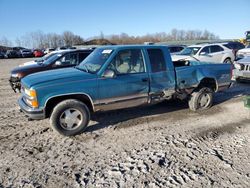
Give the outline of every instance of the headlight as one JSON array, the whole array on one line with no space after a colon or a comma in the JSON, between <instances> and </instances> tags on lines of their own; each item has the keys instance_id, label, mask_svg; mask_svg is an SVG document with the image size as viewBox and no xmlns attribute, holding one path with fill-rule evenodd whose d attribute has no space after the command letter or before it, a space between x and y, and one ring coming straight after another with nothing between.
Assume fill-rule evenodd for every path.
<instances>
[{"instance_id":1,"label":"headlight","mask_svg":"<svg viewBox=\"0 0 250 188\"><path fill-rule=\"evenodd\" d=\"M18 78L19 76L19 74L17 73L15 74L11 74L11 77Z\"/></svg>"},{"instance_id":2,"label":"headlight","mask_svg":"<svg viewBox=\"0 0 250 188\"><path fill-rule=\"evenodd\" d=\"M234 66L236 69L241 70L242 69L242 65L237 63L235 63Z\"/></svg>"},{"instance_id":3,"label":"headlight","mask_svg":"<svg viewBox=\"0 0 250 188\"><path fill-rule=\"evenodd\" d=\"M25 98L27 104L28 104L34 108L37 108L39 105L37 99L37 95L36 90L32 89L30 89L24 88L24 92L26 96L27 95Z\"/></svg>"},{"instance_id":4,"label":"headlight","mask_svg":"<svg viewBox=\"0 0 250 188\"><path fill-rule=\"evenodd\" d=\"M35 98L36 98L36 91L32 89L29 90L29 89L24 88L24 93L30 97Z\"/></svg>"}]
</instances>

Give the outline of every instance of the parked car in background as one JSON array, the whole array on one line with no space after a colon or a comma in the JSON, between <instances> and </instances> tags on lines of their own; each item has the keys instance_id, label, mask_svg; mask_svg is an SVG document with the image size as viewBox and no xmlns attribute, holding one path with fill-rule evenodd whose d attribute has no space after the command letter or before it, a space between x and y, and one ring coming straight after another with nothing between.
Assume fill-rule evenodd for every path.
<instances>
[{"instance_id":1,"label":"parked car in background","mask_svg":"<svg viewBox=\"0 0 250 188\"><path fill-rule=\"evenodd\" d=\"M5 53L1 51L0 52L0 59L6 58L5 57Z\"/></svg>"},{"instance_id":2,"label":"parked car in background","mask_svg":"<svg viewBox=\"0 0 250 188\"><path fill-rule=\"evenodd\" d=\"M20 91L21 87L20 82L21 79L30 74L43 71L55 69L72 67L77 65L85 59L93 50L89 49L84 49L86 50L67 50L52 54L52 55L48 57L45 61L39 62L16 68L11 71L11 75L9 81L12 88L15 92L18 90Z\"/></svg>"},{"instance_id":3,"label":"parked car in background","mask_svg":"<svg viewBox=\"0 0 250 188\"><path fill-rule=\"evenodd\" d=\"M6 54L5 55L6 58L17 58L21 57L21 54L19 50L7 50Z\"/></svg>"},{"instance_id":4,"label":"parked car in background","mask_svg":"<svg viewBox=\"0 0 250 188\"><path fill-rule=\"evenodd\" d=\"M61 50L72 49L76 49L76 47L70 46L64 46L56 48L56 50Z\"/></svg>"},{"instance_id":5,"label":"parked car in background","mask_svg":"<svg viewBox=\"0 0 250 188\"><path fill-rule=\"evenodd\" d=\"M168 48L171 54L173 54L177 53L181 51L185 48L187 47L184 45L167 45Z\"/></svg>"},{"instance_id":6,"label":"parked car in background","mask_svg":"<svg viewBox=\"0 0 250 188\"><path fill-rule=\"evenodd\" d=\"M189 46L180 52L176 54L172 55L172 57L173 61L184 60L192 60L209 62L220 63L231 63L235 60L235 56L233 50L230 49L225 46L221 43L217 43L211 44L205 43L207 44L201 44L193 45Z\"/></svg>"},{"instance_id":7,"label":"parked car in background","mask_svg":"<svg viewBox=\"0 0 250 188\"><path fill-rule=\"evenodd\" d=\"M55 49L53 48L47 48L44 52L44 54L47 54L53 51L55 51Z\"/></svg>"},{"instance_id":8,"label":"parked car in background","mask_svg":"<svg viewBox=\"0 0 250 188\"><path fill-rule=\"evenodd\" d=\"M60 53L65 51L66 50L62 50L58 51L52 51L51 53L47 54L44 56L38 59L37 59L30 61L24 63L19 65L19 67L30 65L39 63L40 64L48 59L53 55L57 53Z\"/></svg>"},{"instance_id":9,"label":"parked car in background","mask_svg":"<svg viewBox=\"0 0 250 188\"><path fill-rule=\"evenodd\" d=\"M238 59L243 58L249 56L250 56L250 46L249 44L246 48L238 50L237 54L237 58L240 58Z\"/></svg>"},{"instance_id":10,"label":"parked car in background","mask_svg":"<svg viewBox=\"0 0 250 188\"><path fill-rule=\"evenodd\" d=\"M236 58L238 50L240 50L246 47L245 46L245 45L240 42L233 42L229 41L231 42L222 43L223 45L224 46L232 50L233 50L233 52L235 56L235 58Z\"/></svg>"},{"instance_id":11,"label":"parked car in background","mask_svg":"<svg viewBox=\"0 0 250 188\"><path fill-rule=\"evenodd\" d=\"M34 51L33 49L33 53L34 57L40 57L44 56L44 52L43 51L39 49L35 49Z\"/></svg>"},{"instance_id":12,"label":"parked car in background","mask_svg":"<svg viewBox=\"0 0 250 188\"><path fill-rule=\"evenodd\" d=\"M63 46L64 47L58 47L54 50L66 50L67 48Z\"/></svg>"},{"instance_id":13,"label":"parked car in background","mask_svg":"<svg viewBox=\"0 0 250 188\"><path fill-rule=\"evenodd\" d=\"M235 61L234 65L235 69L233 71L233 80L239 81L243 81L247 80L250 81L250 56L246 57L245 57L236 61Z\"/></svg>"},{"instance_id":14,"label":"parked car in background","mask_svg":"<svg viewBox=\"0 0 250 188\"><path fill-rule=\"evenodd\" d=\"M148 45L126 45L124 46L107 46L98 48L83 61L80 65L73 68L42 72L30 75L22 79L22 95L19 100L20 109L31 119L44 119L49 117L52 128L61 134L67 136L72 136L83 132L86 128L91 118L91 112L121 109L143 105L157 103L175 98L188 101L189 107L192 111L208 109L213 105L213 93L226 89L231 86L231 64L215 64L193 61L172 62L168 48L166 46Z\"/></svg>"},{"instance_id":15,"label":"parked car in background","mask_svg":"<svg viewBox=\"0 0 250 188\"><path fill-rule=\"evenodd\" d=\"M25 58L28 57L34 57L32 50L28 49L22 49L21 51L20 49L21 57Z\"/></svg>"}]
</instances>

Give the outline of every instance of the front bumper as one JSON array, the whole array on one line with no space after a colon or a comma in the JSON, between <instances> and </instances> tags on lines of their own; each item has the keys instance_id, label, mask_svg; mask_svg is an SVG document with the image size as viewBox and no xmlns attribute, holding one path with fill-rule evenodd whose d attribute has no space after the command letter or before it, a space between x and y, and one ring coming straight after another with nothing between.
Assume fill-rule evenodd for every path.
<instances>
[{"instance_id":1,"label":"front bumper","mask_svg":"<svg viewBox=\"0 0 250 188\"><path fill-rule=\"evenodd\" d=\"M19 78L15 77L10 77L9 82L11 87L14 91L15 92L19 91L20 93L21 89L21 83Z\"/></svg>"},{"instance_id":2,"label":"front bumper","mask_svg":"<svg viewBox=\"0 0 250 188\"><path fill-rule=\"evenodd\" d=\"M241 70L235 69L233 71L233 80L250 80L250 71Z\"/></svg>"},{"instance_id":3,"label":"front bumper","mask_svg":"<svg viewBox=\"0 0 250 188\"><path fill-rule=\"evenodd\" d=\"M21 97L18 101L19 106L21 111L27 116L31 119L34 120L39 120L44 119L46 118L45 114L45 110L43 109L36 109L29 106L24 102L23 97Z\"/></svg>"}]
</instances>

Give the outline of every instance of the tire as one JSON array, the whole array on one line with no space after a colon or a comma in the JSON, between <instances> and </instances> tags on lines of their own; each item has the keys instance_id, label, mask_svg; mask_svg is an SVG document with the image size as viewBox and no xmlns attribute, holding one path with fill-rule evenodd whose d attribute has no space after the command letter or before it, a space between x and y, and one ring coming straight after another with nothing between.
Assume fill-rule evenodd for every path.
<instances>
[{"instance_id":1,"label":"tire","mask_svg":"<svg viewBox=\"0 0 250 188\"><path fill-rule=\"evenodd\" d=\"M232 62L230 58L226 58L223 62L223 63L228 64L232 64Z\"/></svg>"},{"instance_id":2,"label":"tire","mask_svg":"<svg viewBox=\"0 0 250 188\"><path fill-rule=\"evenodd\" d=\"M194 111L203 110L207 109L211 107L213 103L213 93L212 89L211 89L207 87L203 87L198 91L193 92L190 99L189 98L189 102L188 102L190 110Z\"/></svg>"},{"instance_id":3,"label":"tire","mask_svg":"<svg viewBox=\"0 0 250 188\"><path fill-rule=\"evenodd\" d=\"M86 128L90 120L90 113L88 108L85 104L80 101L73 99L69 99L63 101L56 105L52 112L50 119L50 123L53 129L57 131L60 134L66 136L74 136L79 134L83 132Z\"/></svg>"}]
</instances>

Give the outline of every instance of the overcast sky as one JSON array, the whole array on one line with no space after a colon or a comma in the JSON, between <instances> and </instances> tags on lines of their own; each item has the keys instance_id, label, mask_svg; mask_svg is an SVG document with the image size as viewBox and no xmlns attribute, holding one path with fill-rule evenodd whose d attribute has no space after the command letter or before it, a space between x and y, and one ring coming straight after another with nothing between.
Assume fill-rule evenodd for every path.
<instances>
[{"instance_id":1,"label":"overcast sky","mask_svg":"<svg viewBox=\"0 0 250 188\"><path fill-rule=\"evenodd\" d=\"M136 36L150 33L163 32L169 32L174 28L188 30L207 30L217 35L222 39L239 38L243 38L245 30L250 30L250 0L209 0L205 1L199 0L53 0L44 0L40 1L28 0L0 0L0 37L6 37L14 42L16 37L20 37L26 33L40 30L45 33L52 32L59 34L66 30L69 30L76 34L81 36L85 39L94 36L98 36L101 32L105 35L125 33Z\"/></svg>"}]
</instances>

